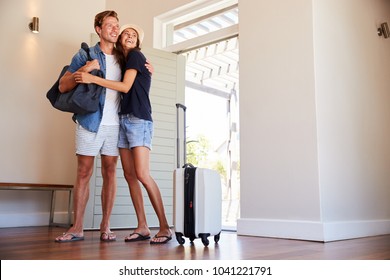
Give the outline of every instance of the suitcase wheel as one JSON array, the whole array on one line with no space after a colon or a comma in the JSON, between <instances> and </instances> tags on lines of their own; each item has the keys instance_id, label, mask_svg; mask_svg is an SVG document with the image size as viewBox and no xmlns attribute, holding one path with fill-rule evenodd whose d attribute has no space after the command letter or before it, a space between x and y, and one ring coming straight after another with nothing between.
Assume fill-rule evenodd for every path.
<instances>
[{"instance_id":1,"label":"suitcase wheel","mask_svg":"<svg viewBox=\"0 0 390 280\"><path fill-rule=\"evenodd\" d=\"M209 245L209 241L207 237L203 238L202 239L202 243L205 244L203 245L207 247Z\"/></svg>"},{"instance_id":2,"label":"suitcase wheel","mask_svg":"<svg viewBox=\"0 0 390 280\"><path fill-rule=\"evenodd\" d=\"M205 244L203 245L207 247L209 245L209 241L208 238L210 235L211 234L207 234L203 233L204 234L199 234L199 238L200 236L202 243Z\"/></svg>"},{"instance_id":3,"label":"suitcase wheel","mask_svg":"<svg viewBox=\"0 0 390 280\"><path fill-rule=\"evenodd\" d=\"M183 234L181 233L176 232L175 234L176 236L176 240L177 240L179 244L183 245L185 243L185 239L183 238Z\"/></svg>"},{"instance_id":4,"label":"suitcase wheel","mask_svg":"<svg viewBox=\"0 0 390 280\"><path fill-rule=\"evenodd\" d=\"M220 239L220 233L218 233L218 234L214 236L214 238L215 244L216 242L217 244Z\"/></svg>"}]
</instances>

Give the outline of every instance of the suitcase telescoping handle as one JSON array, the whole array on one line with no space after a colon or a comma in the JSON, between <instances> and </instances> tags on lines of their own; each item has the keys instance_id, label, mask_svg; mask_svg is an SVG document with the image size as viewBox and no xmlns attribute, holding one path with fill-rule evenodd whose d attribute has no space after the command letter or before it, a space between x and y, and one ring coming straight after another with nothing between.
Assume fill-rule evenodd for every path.
<instances>
[{"instance_id":1,"label":"suitcase telescoping handle","mask_svg":"<svg viewBox=\"0 0 390 280\"><path fill-rule=\"evenodd\" d=\"M177 137L176 141L177 151L177 168L180 168L180 145L179 126L179 110L182 109L183 111L183 139L184 137L183 144L183 160L184 160L183 164L186 164L186 106L182 104L178 103L176 105L177 110L176 114L177 120L176 119L177 127Z\"/></svg>"}]
</instances>

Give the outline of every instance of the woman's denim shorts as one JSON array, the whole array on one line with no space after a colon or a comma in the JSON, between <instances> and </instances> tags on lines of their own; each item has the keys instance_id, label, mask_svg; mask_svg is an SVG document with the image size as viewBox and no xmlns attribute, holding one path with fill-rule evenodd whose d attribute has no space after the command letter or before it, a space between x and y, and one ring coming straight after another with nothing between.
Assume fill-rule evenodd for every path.
<instances>
[{"instance_id":1,"label":"woman's denim shorts","mask_svg":"<svg viewBox=\"0 0 390 280\"><path fill-rule=\"evenodd\" d=\"M152 150L153 126L153 122L148 120L140 119L131 114L127 114L125 115L120 115L120 125L118 147L121 148L125 148L130 149L136 147L146 147Z\"/></svg>"}]
</instances>

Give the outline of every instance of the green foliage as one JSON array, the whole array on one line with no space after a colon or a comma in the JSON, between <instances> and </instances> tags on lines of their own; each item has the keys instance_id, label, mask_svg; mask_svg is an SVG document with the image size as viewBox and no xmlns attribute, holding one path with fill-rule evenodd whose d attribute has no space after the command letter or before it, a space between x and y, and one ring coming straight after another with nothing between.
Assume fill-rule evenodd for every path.
<instances>
[{"instance_id":1,"label":"green foliage","mask_svg":"<svg viewBox=\"0 0 390 280\"><path fill-rule=\"evenodd\" d=\"M222 160L218 160L218 161L214 163L214 167L213 169L217 171L219 171L217 172L221 175L222 181L223 179L226 184L227 178L227 173L224 165Z\"/></svg>"},{"instance_id":2,"label":"green foliage","mask_svg":"<svg viewBox=\"0 0 390 280\"><path fill-rule=\"evenodd\" d=\"M226 169L224 165L224 160L219 157L221 156L216 155L215 152L211 149L209 140L203 135L199 135L197 139L193 140L187 141L187 162L192 164L197 167L205 168L209 168L215 170L220 174L222 179L226 182L227 178L227 174Z\"/></svg>"},{"instance_id":3,"label":"green foliage","mask_svg":"<svg viewBox=\"0 0 390 280\"><path fill-rule=\"evenodd\" d=\"M199 136L197 140L195 140L187 141L187 162L192 164L195 166L202 167L205 162L207 162L207 153L208 155L210 149L210 145L208 140L205 136L201 135L202 136Z\"/></svg>"}]
</instances>

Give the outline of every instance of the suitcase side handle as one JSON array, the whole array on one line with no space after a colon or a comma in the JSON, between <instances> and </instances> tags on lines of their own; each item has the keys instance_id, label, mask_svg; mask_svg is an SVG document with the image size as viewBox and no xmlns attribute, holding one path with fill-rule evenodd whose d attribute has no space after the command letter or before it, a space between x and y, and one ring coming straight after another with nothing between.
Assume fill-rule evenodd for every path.
<instances>
[{"instance_id":1,"label":"suitcase side handle","mask_svg":"<svg viewBox=\"0 0 390 280\"><path fill-rule=\"evenodd\" d=\"M185 112L186 110L186 106L182 104L178 103L176 103L176 108L179 109L180 108L184 110Z\"/></svg>"}]
</instances>

